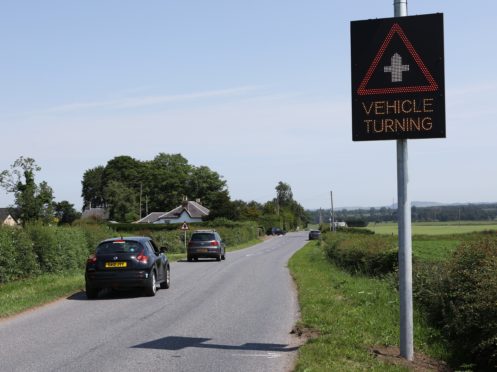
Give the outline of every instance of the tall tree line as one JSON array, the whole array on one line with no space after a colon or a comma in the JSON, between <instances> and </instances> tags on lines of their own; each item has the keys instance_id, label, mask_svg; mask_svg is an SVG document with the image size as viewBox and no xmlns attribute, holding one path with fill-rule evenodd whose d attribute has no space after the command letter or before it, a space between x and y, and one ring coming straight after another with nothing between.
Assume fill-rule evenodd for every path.
<instances>
[{"instance_id":1,"label":"tall tree line","mask_svg":"<svg viewBox=\"0 0 497 372\"><path fill-rule=\"evenodd\" d=\"M160 153L151 161L141 161L128 156L118 156L108 161L105 166L97 166L86 171L83 176L82 185L82 193L84 209L91 207L103 207L108 209L110 213L110 218L120 221L134 221L147 211L168 211L179 205L185 195L191 200L200 199L202 204L206 207L213 210L221 210L226 209L225 204L230 201L226 183L218 173L205 166L195 166L188 163L187 159L180 154L170 154Z\"/></svg>"},{"instance_id":2,"label":"tall tree line","mask_svg":"<svg viewBox=\"0 0 497 372\"><path fill-rule=\"evenodd\" d=\"M412 206L411 211L411 217L413 222L456 221L472 221L497 220L497 203L468 204L424 207ZM382 207L380 208L362 208L347 210L335 210L335 220L346 221L360 220L370 222L382 222L397 221L397 209L393 208ZM327 223L330 216L330 209L322 210L310 210L306 212L313 223L319 223L321 215L323 222Z\"/></svg>"}]
</instances>

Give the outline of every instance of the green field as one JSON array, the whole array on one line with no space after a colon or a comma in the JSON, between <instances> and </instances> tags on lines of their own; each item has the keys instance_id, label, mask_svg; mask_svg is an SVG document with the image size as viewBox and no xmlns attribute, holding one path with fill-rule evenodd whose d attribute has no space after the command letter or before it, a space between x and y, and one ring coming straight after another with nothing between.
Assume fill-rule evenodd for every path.
<instances>
[{"instance_id":1,"label":"green field","mask_svg":"<svg viewBox=\"0 0 497 372\"><path fill-rule=\"evenodd\" d=\"M443 235L462 234L490 230L495 230L497 235L497 221L452 221L450 222L436 222L424 223L418 222L412 223L412 235ZM398 227L397 223L370 223L367 228L368 229L373 231L377 234L397 235L398 231Z\"/></svg>"}]
</instances>

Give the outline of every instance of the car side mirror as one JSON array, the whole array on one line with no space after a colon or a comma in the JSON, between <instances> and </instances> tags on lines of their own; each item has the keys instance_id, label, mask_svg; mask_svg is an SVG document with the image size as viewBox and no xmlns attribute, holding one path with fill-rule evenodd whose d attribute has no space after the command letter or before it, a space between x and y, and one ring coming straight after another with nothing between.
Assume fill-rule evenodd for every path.
<instances>
[{"instance_id":1,"label":"car side mirror","mask_svg":"<svg viewBox=\"0 0 497 372\"><path fill-rule=\"evenodd\" d=\"M169 249L165 246L161 247L160 248L160 252L162 253L166 253L168 250Z\"/></svg>"}]
</instances>

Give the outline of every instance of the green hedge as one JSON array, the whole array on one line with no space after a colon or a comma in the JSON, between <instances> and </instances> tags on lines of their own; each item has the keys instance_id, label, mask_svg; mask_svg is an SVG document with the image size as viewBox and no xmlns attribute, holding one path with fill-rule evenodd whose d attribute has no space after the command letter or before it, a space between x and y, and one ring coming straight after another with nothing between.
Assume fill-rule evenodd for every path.
<instances>
[{"instance_id":1,"label":"green hedge","mask_svg":"<svg viewBox=\"0 0 497 372\"><path fill-rule=\"evenodd\" d=\"M497 237L462 243L448 263L437 263L419 265L415 267L413 294L416 301L422 305L432 321L440 327L451 344L454 352L455 364L460 365L465 364L476 370L497 370Z\"/></svg>"},{"instance_id":2,"label":"green hedge","mask_svg":"<svg viewBox=\"0 0 497 372\"><path fill-rule=\"evenodd\" d=\"M85 225L70 227L47 226L40 224L29 224L24 228L0 227L0 283L4 283L22 278L32 277L42 273L55 273L74 270L83 268L89 253L93 251L99 241L109 236L110 232L107 227L99 225Z\"/></svg>"},{"instance_id":3,"label":"green hedge","mask_svg":"<svg viewBox=\"0 0 497 372\"><path fill-rule=\"evenodd\" d=\"M184 234L180 229L178 225L174 225L174 230L170 231L166 229L152 230L145 229L141 224L139 230L115 232L107 225L80 223L70 227L62 226L48 226L40 224L29 224L23 228L0 227L0 283L4 283L22 278L35 276L41 273L55 273L74 270L83 269L89 254L93 253L99 242L107 238L120 236L141 235L150 236L162 246L167 246L171 253L185 253ZM222 237L228 248L257 238L259 233L257 225L249 222L239 223L226 220L219 220L205 223L201 227L193 225L195 229L216 229ZM189 230L186 235L188 240L193 230Z\"/></svg>"},{"instance_id":4,"label":"green hedge","mask_svg":"<svg viewBox=\"0 0 497 372\"><path fill-rule=\"evenodd\" d=\"M229 223L225 222L221 225L215 225L216 221L205 224L201 227L197 225L190 225L191 229L187 231L186 236L187 242L191 235L191 233L197 229L214 229L218 231L227 247L244 243L257 238L259 233L256 223L247 222L241 223L233 222ZM162 246L168 247L168 251L172 253L185 253L184 232L178 229L180 227L176 226L176 231L142 231L145 235L149 235L158 243Z\"/></svg>"},{"instance_id":5,"label":"green hedge","mask_svg":"<svg viewBox=\"0 0 497 372\"><path fill-rule=\"evenodd\" d=\"M14 228L4 227L0 229L0 283L5 283L20 278L32 276L40 273L40 266L33 248L33 244L29 237L24 230Z\"/></svg>"},{"instance_id":6,"label":"green hedge","mask_svg":"<svg viewBox=\"0 0 497 372\"><path fill-rule=\"evenodd\" d=\"M341 267L352 273L360 273L368 275L384 275L393 272L397 268L398 256L397 242L394 238L387 236L355 234L353 235L342 233L328 233L324 235L323 243L327 257L336 264Z\"/></svg>"}]
</instances>

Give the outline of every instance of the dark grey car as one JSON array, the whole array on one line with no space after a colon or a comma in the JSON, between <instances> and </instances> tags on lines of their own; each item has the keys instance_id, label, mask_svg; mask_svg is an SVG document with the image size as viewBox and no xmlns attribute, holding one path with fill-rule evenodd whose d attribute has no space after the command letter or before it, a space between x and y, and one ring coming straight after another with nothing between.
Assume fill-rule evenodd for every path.
<instances>
[{"instance_id":1,"label":"dark grey car","mask_svg":"<svg viewBox=\"0 0 497 372\"><path fill-rule=\"evenodd\" d=\"M311 230L309 233L308 239L311 240L319 240L321 236L321 232L318 230Z\"/></svg>"},{"instance_id":2,"label":"dark grey car","mask_svg":"<svg viewBox=\"0 0 497 372\"><path fill-rule=\"evenodd\" d=\"M187 253L187 261L197 260L200 258L215 258L217 261L224 260L226 256L225 247L220 235L214 230L197 230L193 232L188 244Z\"/></svg>"}]
</instances>

